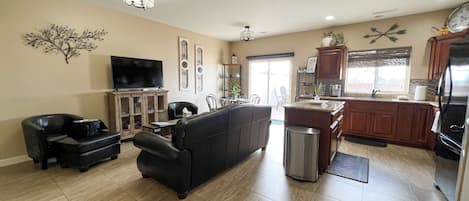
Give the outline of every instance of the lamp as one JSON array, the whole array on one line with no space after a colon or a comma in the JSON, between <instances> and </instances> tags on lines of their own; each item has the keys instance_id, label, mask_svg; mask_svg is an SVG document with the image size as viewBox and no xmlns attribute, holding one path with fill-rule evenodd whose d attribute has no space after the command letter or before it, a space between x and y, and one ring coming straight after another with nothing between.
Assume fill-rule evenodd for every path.
<instances>
[{"instance_id":1,"label":"lamp","mask_svg":"<svg viewBox=\"0 0 469 201\"><path fill-rule=\"evenodd\" d=\"M241 30L240 36L240 40L245 41L249 41L254 40L255 35L254 31L250 30L250 26L244 26L244 30L242 32Z\"/></svg>"},{"instance_id":2,"label":"lamp","mask_svg":"<svg viewBox=\"0 0 469 201\"><path fill-rule=\"evenodd\" d=\"M151 8L152 8L156 5L155 4L154 0L123 0L127 5L137 7L135 8L140 8L144 10Z\"/></svg>"}]
</instances>

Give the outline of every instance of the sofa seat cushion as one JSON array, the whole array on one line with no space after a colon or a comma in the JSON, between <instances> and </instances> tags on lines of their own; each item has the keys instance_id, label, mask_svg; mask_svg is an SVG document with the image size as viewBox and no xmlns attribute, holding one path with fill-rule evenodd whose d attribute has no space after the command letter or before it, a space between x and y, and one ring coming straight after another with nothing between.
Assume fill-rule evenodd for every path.
<instances>
[{"instance_id":1,"label":"sofa seat cushion","mask_svg":"<svg viewBox=\"0 0 469 201\"><path fill-rule=\"evenodd\" d=\"M58 134L48 134L46 137L46 141L50 143L56 142L65 138L68 137L66 134L60 133L56 133Z\"/></svg>"},{"instance_id":2,"label":"sofa seat cushion","mask_svg":"<svg viewBox=\"0 0 469 201\"><path fill-rule=\"evenodd\" d=\"M119 143L120 139L120 134L117 132L109 132L111 133L106 133L100 134L93 136L81 138L75 138L67 137L61 140L57 141L57 143L61 151L66 151L73 152L82 153L97 149L104 146L112 144Z\"/></svg>"}]
</instances>

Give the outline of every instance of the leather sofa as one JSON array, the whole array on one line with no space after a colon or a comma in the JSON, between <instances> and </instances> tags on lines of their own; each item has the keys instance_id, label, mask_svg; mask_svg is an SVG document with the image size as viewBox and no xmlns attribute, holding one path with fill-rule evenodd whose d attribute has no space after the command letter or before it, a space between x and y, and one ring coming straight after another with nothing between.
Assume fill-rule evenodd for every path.
<instances>
[{"instance_id":1,"label":"leather sofa","mask_svg":"<svg viewBox=\"0 0 469 201\"><path fill-rule=\"evenodd\" d=\"M171 140L168 140L158 135L147 132L139 132L133 139L134 145L142 150L137 159L137 166L143 177L151 177L171 188L176 191L180 199L184 199L190 190L227 169L235 165L260 148L265 149L268 141L271 111L271 106L247 105L233 105L214 111L182 119L178 122Z\"/></svg>"},{"instance_id":2,"label":"leather sofa","mask_svg":"<svg viewBox=\"0 0 469 201\"><path fill-rule=\"evenodd\" d=\"M178 119L183 117L183 113L182 111L184 107L191 111L193 115L197 114L198 112L198 108L195 104L188 102L172 102L168 104L168 120L171 120Z\"/></svg>"},{"instance_id":3,"label":"leather sofa","mask_svg":"<svg viewBox=\"0 0 469 201\"><path fill-rule=\"evenodd\" d=\"M28 156L33 159L34 163L41 163L41 169L48 169L48 159L51 158L57 157L57 153L56 148L52 145L57 141L67 137L67 133L69 133L73 121L83 119L82 117L70 114L49 114L45 115L42 115L30 117L22 121L22 127L27 150Z\"/></svg>"}]
</instances>

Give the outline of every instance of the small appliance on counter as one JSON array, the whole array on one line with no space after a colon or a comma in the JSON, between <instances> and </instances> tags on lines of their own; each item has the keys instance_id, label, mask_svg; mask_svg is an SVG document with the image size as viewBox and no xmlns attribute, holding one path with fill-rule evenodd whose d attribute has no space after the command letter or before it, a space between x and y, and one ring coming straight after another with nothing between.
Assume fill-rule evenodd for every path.
<instances>
[{"instance_id":1,"label":"small appliance on counter","mask_svg":"<svg viewBox=\"0 0 469 201\"><path fill-rule=\"evenodd\" d=\"M425 101L426 99L427 86L422 86L418 85L420 86L416 86L414 98L414 100L421 101Z\"/></svg>"},{"instance_id":2,"label":"small appliance on counter","mask_svg":"<svg viewBox=\"0 0 469 201\"><path fill-rule=\"evenodd\" d=\"M334 85L330 85L330 96L335 97L341 97L341 84L332 84Z\"/></svg>"}]
</instances>

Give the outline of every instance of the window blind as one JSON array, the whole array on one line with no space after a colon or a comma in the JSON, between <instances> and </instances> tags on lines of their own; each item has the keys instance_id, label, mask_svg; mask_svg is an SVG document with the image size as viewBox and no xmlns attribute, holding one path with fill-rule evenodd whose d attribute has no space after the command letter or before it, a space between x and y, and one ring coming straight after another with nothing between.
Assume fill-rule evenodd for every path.
<instances>
[{"instance_id":1,"label":"window blind","mask_svg":"<svg viewBox=\"0 0 469 201\"><path fill-rule=\"evenodd\" d=\"M295 56L294 52L285 52L287 53L283 53L269 54L263 55L247 56L246 58L249 60L255 60L268 59L285 58L289 57L293 57Z\"/></svg>"},{"instance_id":2,"label":"window blind","mask_svg":"<svg viewBox=\"0 0 469 201\"><path fill-rule=\"evenodd\" d=\"M408 65L410 59L411 47L400 47L396 48L378 49L372 50L350 51L348 55L348 68L380 67L385 66L395 66Z\"/></svg>"}]
</instances>

